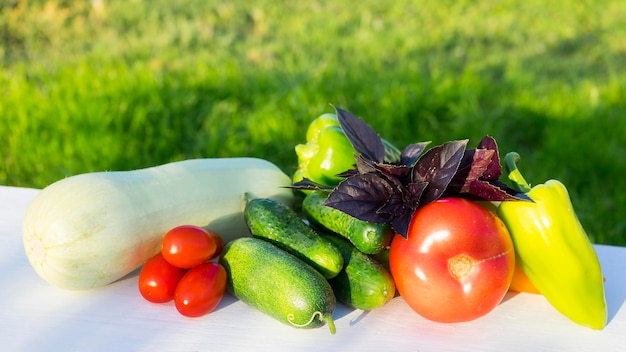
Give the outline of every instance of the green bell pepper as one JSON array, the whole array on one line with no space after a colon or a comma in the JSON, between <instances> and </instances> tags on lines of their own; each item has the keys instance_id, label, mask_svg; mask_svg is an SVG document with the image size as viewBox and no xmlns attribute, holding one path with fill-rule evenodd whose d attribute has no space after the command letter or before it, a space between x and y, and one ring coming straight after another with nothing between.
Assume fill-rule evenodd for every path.
<instances>
[{"instance_id":1,"label":"green bell pepper","mask_svg":"<svg viewBox=\"0 0 626 352\"><path fill-rule=\"evenodd\" d=\"M333 187L340 183L343 179L337 175L354 168L355 162L355 150L343 131L337 118L336 114L327 113L320 116L311 122L306 133L307 143L295 145L295 151L298 158L298 168L292 178L294 183L300 181L305 178L322 185ZM400 160L400 151L388 141L382 140L385 147L385 159L392 162Z\"/></svg>"},{"instance_id":2,"label":"green bell pepper","mask_svg":"<svg viewBox=\"0 0 626 352\"><path fill-rule=\"evenodd\" d=\"M567 189L560 181L551 180L531 188L525 180L516 165L520 158L517 153L513 152L506 155L504 165L510 179L518 190L526 194L533 201L504 201L499 206L497 212L509 230L514 244L517 262L527 276L551 305L568 318L578 324L599 330L604 328L607 322L607 309L604 290L604 279L597 255L573 208Z\"/></svg>"}]
</instances>

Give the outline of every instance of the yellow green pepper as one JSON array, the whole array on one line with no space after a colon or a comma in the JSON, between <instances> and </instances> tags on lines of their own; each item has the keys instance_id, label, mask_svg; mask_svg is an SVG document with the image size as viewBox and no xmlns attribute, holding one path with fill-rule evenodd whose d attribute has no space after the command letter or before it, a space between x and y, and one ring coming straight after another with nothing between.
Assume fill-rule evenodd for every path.
<instances>
[{"instance_id":1,"label":"yellow green pepper","mask_svg":"<svg viewBox=\"0 0 626 352\"><path fill-rule=\"evenodd\" d=\"M531 188L525 180L516 165L520 158L517 153L513 152L506 155L504 164L509 178L521 192L525 193L532 201L505 201L500 204L497 212L508 228L514 243L517 261L524 272L549 303L566 317L578 324L599 330L604 328L607 322L607 310L604 289L604 279L597 255L573 208L567 189L560 181L551 180Z\"/></svg>"},{"instance_id":2,"label":"yellow green pepper","mask_svg":"<svg viewBox=\"0 0 626 352\"><path fill-rule=\"evenodd\" d=\"M307 143L296 145L295 149L298 160L298 168L293 177L294 183L306 178L318 184L333 187L340 183L344 178L337 175L354 168L356 151L342 129L336 114L327 113L320 116L311 122L306 133ZM398 161L400 157L400 151L390 143L383 140L385 148L385 158L391 162Z\"/></svg>"}]
</instances>

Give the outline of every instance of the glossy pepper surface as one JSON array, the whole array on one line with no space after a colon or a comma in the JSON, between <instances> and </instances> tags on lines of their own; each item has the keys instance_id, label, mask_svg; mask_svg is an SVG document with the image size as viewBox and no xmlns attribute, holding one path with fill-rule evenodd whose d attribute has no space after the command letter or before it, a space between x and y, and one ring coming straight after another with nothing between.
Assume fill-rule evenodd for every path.
<instances>
[{"instance_id":1,"label":"glossy pepper surface","mask_svg":"<svg viewBox=\"0 0 626 352\"><path fill-rule=\"evenodd\" d=\"M306 178L314 182L331 187L335 186L344 179L337 175L354 168L355 162L355 150L343 131L337 118L336 114L327 113L320 116L311 122L306 133L306 143L296 145L295 149L298 160L298 168L293 177L294 183ZM389 142L383 141L385 148L385 157L391 161L399 161L400 151Z\"/></svg>"},{"instance_id":2,"label":"glossy pepper surface","mask_svg":"<svg viewBox=\"0 0 626 352\"><path fill-rule=\"evenodd\" d=\"M607 322L607 311L602 270L596 253L573 208L567 189L560 181L551 180L531 188L518 170L516 165L519 160L519 154L513 152L506 155L505 166L509 173L508 177L514 182L519 191L523 192L533 201L507 201L500 204L497 213L509 229L515 247L517 263L534 285L557 310L574 322L598 330L604 328Z\"/></svg>"}]
</instances>

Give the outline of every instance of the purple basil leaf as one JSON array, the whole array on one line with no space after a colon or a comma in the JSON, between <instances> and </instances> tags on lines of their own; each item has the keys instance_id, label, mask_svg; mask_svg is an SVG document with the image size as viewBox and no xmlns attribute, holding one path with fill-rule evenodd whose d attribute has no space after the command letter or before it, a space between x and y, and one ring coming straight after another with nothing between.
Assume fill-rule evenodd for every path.
<instances>
[{"instance_id":1,"label":"purple basil leaf","mask_svg":"<svg viewBox=\"0 0 626 352\"><path fill-rule=\"evenodd\" d=\"M411 183L407 185L408 196L406 198L406 202L409 206L410 209L414 212L421 203L422 196L425 190L428 188L429 184L428 182L418 182L416 183Z\"/></svg>"},{"instance_id":2,"label":"purple basil leaf","mask_svg":"<svg viewBox=\"0 0 626 352\"><path fill-rule=\"evenodd\" d=\"M357 153L374 162L383 163L384 161L385 152L384 145L380 137L366 122L349 112L335 106L336 113L341 127Z\"/></svg>"},{"instance_id":3,"label":"purple basil leaf","mask_svg":"<svg viewBox=\"0 0 626 352\"><path fill-rule=\"evenodd\" d=\"M503 196L507 198L505 198L499 199L503 201L506 200L518 200L531 201L533 200L524 193L510 187L506 184L500 180L490 180L489 183L507 193L509 195L507 196ZM509 198L508 196L512 196L514 198Z\"/></svg>"},{"instance_id":4,"label":"purple basil leaf","mask_svg":"<svg viewBox=\"0 0 626 352\"><path fill-rule=\"evenodd\" d=\"M313 181L307 178L303 178L303 179L297 182L296 182L289 186L286 186L286 188L298 189L303 190L330 190L333 188L332 187L320 184Z\"/></svg>"},{"instance_id":5,"label":"purple basil leaf","mask_svg":"<svg viewBox=\"0 0 626 352\"><path fill-rule=\"evenodd\" d=\"M497 181L493 183L485 180L475 180L469 185L469 189L467 193L478 198L482 200L493 201L503 201L524 200L528 200L518 196L514 190L510 189L503 184L499 184Z\"/></svg>"},{"instance_id":6,"label":"purple basil leaf","mask_svg":"<svg viewBox=\"0 0 626 352\"><path fill-rule=\"evenodd\" d=\"M393 230L395 232L401 236L406 239L408 236L408 232L412 218L414 212L407 211L406 213L391 220L390 226Z\"/></svg>"},{"instance_id":7,"label":"purple basil leaf","mask_svg":"<svg viewBox=\"0 0 626 352\"><path fill-rule=\"evenodd\" d=\"M407 166L403 165L381 164L374 164L375 169L388 178L396 182L394 183L399 183L403 184L410 179L411 172L411 168Z\"/></svg>"},{"instance_id":8,"label":"purple basil leaf","mask_svg":"<svg viewBox=\"0 0 626 352\"><path fill-rule=\"evenodd\" d=\"M350 169L336 175L337 177L346 178L351 177L359 173L358 172L358 171L354 169Z\"/></svg>"},{"instance_id":9,"label":"purple basil leaf","mask_svg":"<svg viewBox=\"0 0 626 352\"><path fill-rule=\"evenodd\" d=\"M394 231L406 239L408 235L408 231L413 215L419 206L421 197L428 184L427 182L422 182L418 183L407 184L403 206L398 209L390 225Z\"/></svg>"},{"instance_id":10,"label":"purple basil leaf","mask_svg":"<svg viewBox=\"0 0 626 352\"><path fill-rule=\"evenodd\" d=\"M372 173L366 174L359 174L344 180L329 194L328 198L324 201L324 205L332 207L361 220L376 223L384 223L389 221L389 216L378 212L378 210L384 206L393 192L393 187L383 178L377 174Z\"/></svg>"},{"instance_id":11,"label":"purple basil leaf","mask_svg":"<svg viewBox=\"0 0 626 352\"><path fill-rule=\"evenodd\" d=\"M496 141L492 136L486 136L479 142L478 149L490 150L495 151L491 158L491 162L483 173L482 178L489 180L496 180L500 178L501 174L501 167L498 149Z\"/></svg>"},{"instance_id":12,"label":"purple basil leaf","mask_svg":"<svg viewBox=\"0 0 626 352\"><path fill-rule=\"evenodd\" d=\"M421 202L423 204L431 202L439 198L445 192L448 185L456 173L465 153L465 148L467 144L468 140L461 140L448 142L432 148L419 158L413 169L413 178L414 182L430 182L422 197Z\"/></svg>"},{"instance_id":13,"label":"purple basil leaf","mask_svg":"<svg viewBox=\"0 0 626 352\"><path fill-rule=\"evenodd\" d=\"M400 192L396 192L392 193L385 204L376 211L379 213L389 215L390 219L396 216L405 207L405 203L402 194L401 190Z\"/></svg>"},{"instance_id":14,"label":"purple basil leaf","mask_svg":"<svg viewBox=\"0 0 626 352\"><path fill-rule=\"evenodd\" d=\"M376 168L375 163L369 160L364 158L363 155L357 155L355 158L356 169L359 174L366 174L372 172L376 172Z\"/></svg>"},{"instance_id":15,"label":"purple basil leaf","mask_svg":"<svg viewBox=\"0 0 626 352\"><path fill-rule=\"evenodd\" d=\"M412 167L426 147L431 142L419 142L421 143L416 143L408 145L402 150L400 164Z\"/></svg>"},{"instance_id":16,"label":"purple basil leaf","mask_svg":"<svg viewBox=\"0 0 626 352\"><path fill-rule=\"evenodd\" d=\"M466 149L463 156L455 175L448 185L448 192L461 192L472 169L472 165L475 152L475 149Z\"/></svg>"},{"instance_id":17,"label":"purple basil leaf","mask_svg":"<svg viewBox=\"0 0 626 352\"><path fill-rule=\"evenodd\" d=\"M470 171L467 178L470 180L485 179L490 179L484 176L489 170L493 162L493 156L497 155L496 151L487 149L476 149L474 153L471 166Z\"/></svg>"},{"instance_id":18,"label":"purple basil leaf","mask_svg":"<svg viewBox=\"0 0 626 352\"><path fill-rule=\"evenodd\" d=\"M406 239L408 236L408 230L413 216L420 204L421 195L428 185L427 181L426 182L414 183L408 184L404 193L405 197L402 197L401 205L395 207L395 213L390 223L391 228L397 233Z\"/></svg>"},{"instance_id":19,"label":"purple basil leaf","mask_svg":"<svg viewBox=\"0 0 626 352\"><path fill-rule=\"evenodd\" d=\"M458 192L468 192L470 184L474 181L482 178L484 173L492 162L493 150L483 149L471 149L466 151L458 171L448 186L448 190Z\"/></svg>"},{"instance_id":20,"label":"purple basil leaf","mask_svg":"<svg viewBox=\"0 0 626 352\"><path fill-rule=\"evenodd\" d=\"M478 148L483 149L497 150L498 149L496 140L493 137L486 135L481 140L478 145Z\"/></svg>"}]
</instances>

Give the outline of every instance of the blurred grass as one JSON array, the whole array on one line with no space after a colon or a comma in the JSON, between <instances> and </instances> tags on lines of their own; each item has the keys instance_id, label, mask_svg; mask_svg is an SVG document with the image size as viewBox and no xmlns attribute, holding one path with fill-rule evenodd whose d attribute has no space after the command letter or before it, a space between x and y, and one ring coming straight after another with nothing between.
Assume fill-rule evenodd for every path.
<instances>
[{"instance_id":1,"label":"blurred grass","mask_svg":"<svg viewBox=\"0 0 626 352\"><path fill-rule=\"evenodd\" d=\"M105 1L2 1L0 7L0 184L40 188L68 175L99 170L127 170L188 158L250 155L267 158L291 174L296 163L293 146L302 141L307 123L334 104L361 116L383 136L401 147L412 142L430 140L436 143L467 137L474 146L485 133L496 137L502 154L515 149L523 156L520 167L531 184L551 178L561 179L568 187L575 207L593 242L626 246L626 137L626 100L624 94L626 55L626 3L619 1L439 1L401 1L386 3L370 0L336 2L242 1Z\"/></svg>"}]
</instances>

